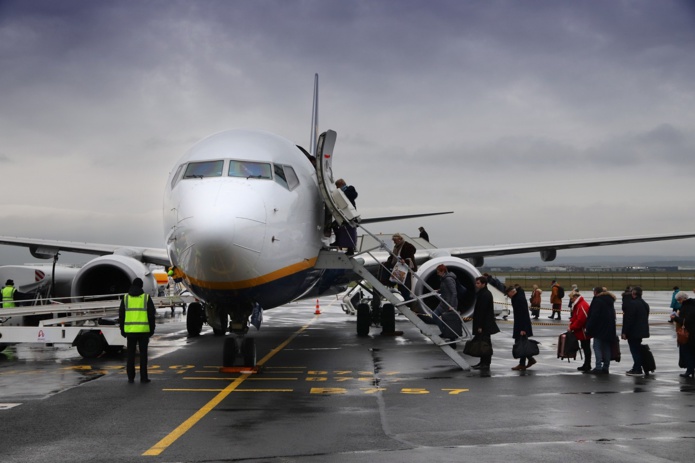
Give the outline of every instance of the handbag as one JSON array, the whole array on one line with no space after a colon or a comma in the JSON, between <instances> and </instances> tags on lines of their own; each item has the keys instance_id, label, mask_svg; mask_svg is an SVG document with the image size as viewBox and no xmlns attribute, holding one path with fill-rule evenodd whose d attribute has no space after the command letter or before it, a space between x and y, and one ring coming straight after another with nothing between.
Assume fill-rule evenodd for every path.
<instances>
[{"instance_id":1,"label":"handbag","mask_svg":"<svg viewBox=\"0 0 695 463\"><path fill-rule=\"evenodd\" d=\"M685 328L684 326L681 326L676 329L676 333L677 343L679 345L684 345L688 343L689 339L689 333Z\"/></svg>"},{"instance_id":2,"label":"handbag","mask_svg":"<svg viewBox=\"0 0 695 463\"><path fill-rule=\"evenodd\" d=\"M476 334L473 338L465 343L463 353L470 356L475 357L491 356L493 352L492 346L490 341Z\"/></svg>"},{"instance_id":3,"label":"handbag","mask_svg":"<svg viewBox=\"0 0 695 463\"><path fill-rule=\"evenodd\" d=\"M526 358L535 356L539 354L538 342L530 339L526 336L520 336L515 343L512 350L512 354L515 359L524 357Z\"/></svg>"},{"instance_id":4,"label":"handbag","mask_svg":"<svg viewBox=\"0 0 695 463\"><path fill-rule=\"evenodd\" d=\"M399 262L394 266L389 279L392 283L404 284L409 271L409 266L402 262Z\"/></svg>"},{"instance_id":5,"label":"handbag","mask_svg":"<svg viewBox=\"0 0 695 463\"><path fill-rule=\"evenodd\" d=\"M610 360L612 361L619 362L621 361L621 355L619 339L617 335L611 344L611 356Z\"/></svg>"}]
</instances>

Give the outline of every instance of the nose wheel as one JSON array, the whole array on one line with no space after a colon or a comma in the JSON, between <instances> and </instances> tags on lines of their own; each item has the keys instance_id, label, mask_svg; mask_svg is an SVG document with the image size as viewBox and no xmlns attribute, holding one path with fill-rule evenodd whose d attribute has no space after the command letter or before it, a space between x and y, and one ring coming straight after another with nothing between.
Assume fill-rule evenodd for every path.
<instances>
[{"instance_id":1,"label":"nose wheel","mask_svg":"<svg viewBox=\"0 0 695 463\"><path fill-rule=\"evenodd\" d=\"M257 363L255 339L243 337L238 338L234 337L229 337L225 339L223 350L223 367L230 367L234 366L238 358L242 362L240 366L251 367L255 367Z\"/></svg>"}]
</instances>

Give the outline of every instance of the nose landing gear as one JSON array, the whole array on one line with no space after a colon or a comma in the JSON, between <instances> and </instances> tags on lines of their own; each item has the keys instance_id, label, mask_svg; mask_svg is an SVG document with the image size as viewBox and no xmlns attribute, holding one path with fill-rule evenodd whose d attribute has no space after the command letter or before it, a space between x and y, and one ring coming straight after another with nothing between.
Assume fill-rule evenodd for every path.
<instances>
[{"instance_id":1,"label":"nose landing gear","mask_svg":"<svg viewBox=\"0 0 695 463\"><path fill-rule=\"evenodd\" d=\"M238 357L242 362L240 366L251 367L255 367L257 363L255 339L246 337L233 335L225 339L223 350L223 367L234 367Z\"/></svg>"}]
</instances>

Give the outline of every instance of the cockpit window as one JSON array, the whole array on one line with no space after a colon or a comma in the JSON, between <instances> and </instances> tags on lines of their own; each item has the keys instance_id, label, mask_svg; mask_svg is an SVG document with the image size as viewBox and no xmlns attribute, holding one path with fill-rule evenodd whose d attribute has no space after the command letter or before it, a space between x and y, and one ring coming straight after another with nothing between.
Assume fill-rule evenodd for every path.
<instances>
[{"instance_id":1,"label":"cockpit window","mask_svg":"<svg viewBox=\"0 0 695 463\"><path fill-rule=\"evenodd\" d=\"M274 166L275 180L277 183L286 188L289 189L289 188L284 172L283 167L280 165L275 164Z\"/></svg>"},{"instance_id":2,"label":"cockpit window","mask_svg":"<svg viewBox=\"0 0 695 463\"><path fill-rule=\"evenodd\" d=\"M271 165L268 163L245 161L231 160L229 166L228 176L233 177L255 178L262 179L272 179Z\"/></svg>"},{"instance_id":3,"label":"cockpit window","mask_svg":"<svg viewBox=\"0 0 695 463\"><path fill-rule=\"evenodd\" d=\"M216 177L221 177L223 172L223 167L224 161L221 160L214 161L192 162L188 164L183 178L186 179L193 178Z\"/></svg>"},{"instance_id":4,"label":"cockpit window","mask_svg":"<svg viewBox=\"0 0 695 463\"><path fill-rule=\"evenodd\" d=\"M285 165L281 165L275 164L274 167L275 179L276 183L277 183L291 191L299 185L299 181L297 176L293 168L289 166Z\"/></svg>"},{"instance_id":5,"label":"cockpit window","mask_svg":"<svg viewBox=\"0 0 695 463\"><path fill-rule=\"evenodd\" d=\"M298 186L299 184L299 180L293 168L289 166L283 166L286 177L286 180L288 184L289 189L292 190Z\"/></svg>"},{"instance_id":6,"label":"cockpit window","mask_svg":"<svg viewBox=\"0 0 695 463\"><path fill-rule=\"evenodd\" d=\"M176 171L172 178L171 185L172 190L177 183L180 178L180 174L183 167L183 165L179 165L179 166Z\"/></svg>"}]
</instances>

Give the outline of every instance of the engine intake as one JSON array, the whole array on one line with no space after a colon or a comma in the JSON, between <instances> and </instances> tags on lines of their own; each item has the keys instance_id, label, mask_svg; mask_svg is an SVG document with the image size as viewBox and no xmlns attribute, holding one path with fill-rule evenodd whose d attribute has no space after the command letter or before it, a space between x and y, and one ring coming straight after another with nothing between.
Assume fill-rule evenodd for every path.
<instances>
[{"instance_id":1,"label":"engine intake","mask_svg":"<svg viewBox=\"0 0 695 463\"><path fill-rule=\"evenodd\" d=\"M437 266L441 264L446 265L449 271L455 274L458 280L467 290L463 300L459 300L458 310L464 316L469 316L472 314L475 302L475 279L482 274L468 261L458 258L449 256L433 258L422 264L417 271L418 278L415 283L413 291L418 296L425 294L429 291L422 282L424 280L428 285L434 289L439 289L440 285L440 279L436 272ZM424 299L422 303L426 304L431 310L435 309L439 303L439 299L433 295Z\"/></svg>"},{"instance_id":2,"label":"engine intake","mask_svg":"<svg viewBox=\"0 0 695 463\"><path fill-rule=\"evenodd\" d=\"M143 290L150 295L156 295L157 284L154 276L148 267L141 262L130 257L119 255L106 255L92 260L83 266L72 281L71 296L76 297L109 295L126 293L137 276L143 280Z\"/></svg>"}]
</instances>

